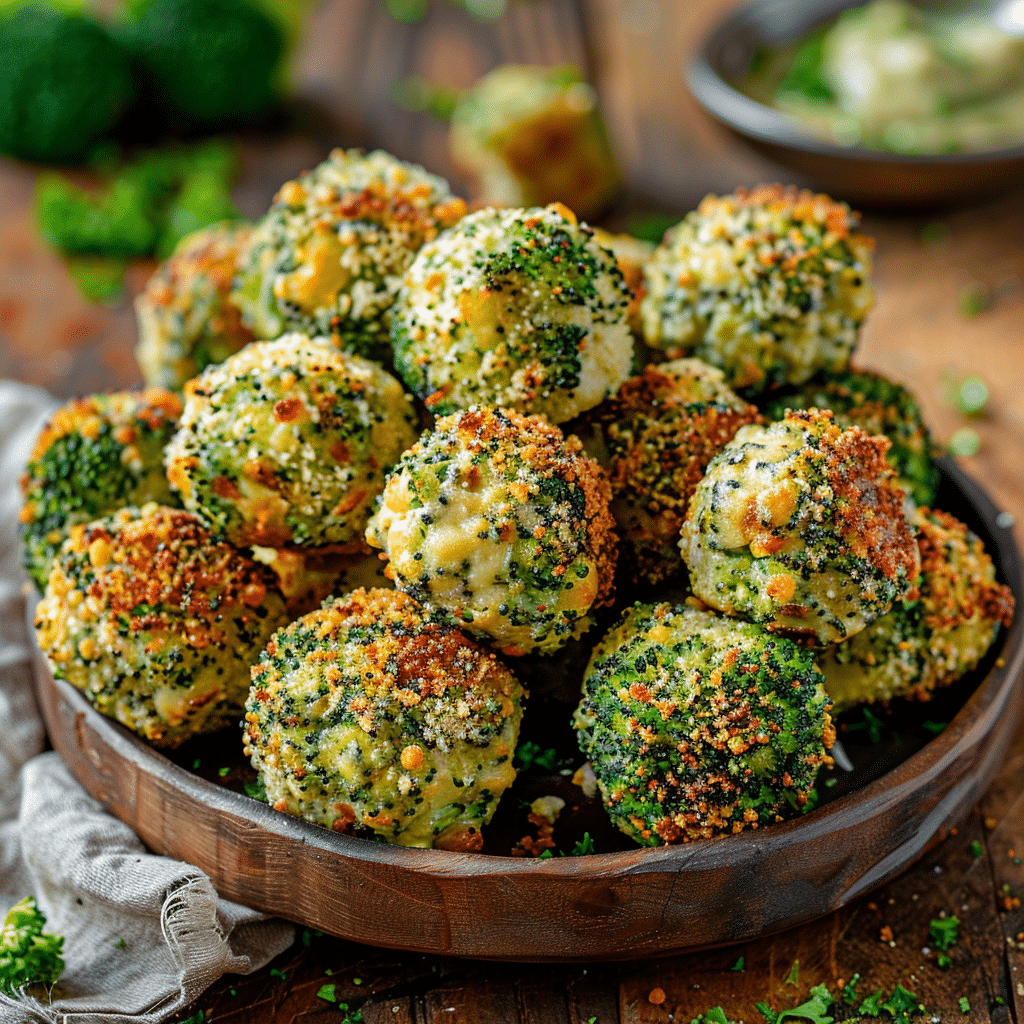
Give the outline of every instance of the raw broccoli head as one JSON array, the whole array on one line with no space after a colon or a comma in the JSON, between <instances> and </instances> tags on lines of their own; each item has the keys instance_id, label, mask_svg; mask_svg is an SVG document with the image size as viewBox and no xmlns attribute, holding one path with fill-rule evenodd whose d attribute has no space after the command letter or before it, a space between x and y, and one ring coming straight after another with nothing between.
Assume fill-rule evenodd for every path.
<instances>
[{"instance_id":1,"label":"raw broccoli head","mask_svg":"<svg viewBox=\"0 0 1024 1024\"><path fill-rule=\"evenodd\" d=\"M245 0L152 0L136 5L137 16L123 28L124 42L143 70L153 92L163 105L190 123L213 124L252 119L269 106L275 98L274 76L285 46L282 35L276 24Z\"/></svg>"},{"instance_id":2,"label":"raw broccoli head","mask_svg":"<svg viewBox=\"0 0 1024 1024\"><path fill-rule=\"evenodd\" d=\"M26 897L9 911L0 930L0 992L15 998L21 989L34 984L54 985L64 968L64 962L60 955L64 940L62 936L41 934L47 920L38 909L32 897Z\"/></svg>"},{"instance_id":3,"label":"raw broccoli head","mask_svg":"<svg viewBox=\"0 0 1024 1024\"><path fill-rule=\"evenodd\" d=\"M574 718L580 746L594 768L611 822L643 846L693 840L770 825L804 806L835 737L822 677L810 654L789 640L766 633L761 627L681 605L635 604L594 649L584 682L582 700Z\"/></svg>"},{"instance_id":4,"label":"raw broccoli head","mask_svg":"<svg viewBox=\"0 0 1024 1024\"><path fill-rule=\"evenodd\" d=\"M116 122L134 91L126 56L116 42L98 25L82 17L66 15L44 7L28 5L0 18L0 151L23 158L44 161L68 161L80 156Z\"/></svg>"}]
</instances>

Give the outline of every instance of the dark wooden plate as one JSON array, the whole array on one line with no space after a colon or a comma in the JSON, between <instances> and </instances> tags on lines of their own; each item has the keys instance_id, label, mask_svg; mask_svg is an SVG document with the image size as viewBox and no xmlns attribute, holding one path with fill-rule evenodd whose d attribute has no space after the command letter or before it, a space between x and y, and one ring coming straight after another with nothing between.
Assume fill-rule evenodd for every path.
<instances>
[{"instance_id":1,"label":"dark wooden plate","mask_svg":"<svg viewBox=\"0 0 1024 1024\"><path fill-rule=\"evenodd\" d=\"M751 939L818 918L888 880L936 844L981 796L1003 759L1024 705L1024 616L1019 615L975 674L963 683L961 706L937 738L893 750L882 743L861 787L796 820L761 831L686 845L542 860L407 849L337 834L285 815L175 763L93 709L76 689L52 678L40 653L37 658L37 690L51 740L86 789L129 825L152 850L193 863L207 873L222 896L338 936L382 946L451 955L525 961L570 961L642 958ZM952 463L943 461L944 484L938 505L965 520L981 535L1019 603L1024 597L1020 556L1010 531L983 490ZM240 744L234 734L207 739L205 751L233 748Z\"/></svg>"}]
</instances>

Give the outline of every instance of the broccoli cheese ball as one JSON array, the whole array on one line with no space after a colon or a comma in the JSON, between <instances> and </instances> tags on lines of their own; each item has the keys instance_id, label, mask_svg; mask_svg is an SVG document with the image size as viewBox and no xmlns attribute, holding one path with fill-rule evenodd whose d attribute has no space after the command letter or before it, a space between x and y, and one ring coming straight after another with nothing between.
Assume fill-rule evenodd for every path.
<instances>
[{"instance_id":1,"label":"broccoli cheese ball","mask_svg":"<svg viewBox=\"0 0 1024 1024\"><path fill-rule=\"evenodd\" d=\"M258 224L241 259L233 300L241 308L243 321L259 338L273 339L292 329L330 336L340 348L368 357L383 358L387 351L390 312L403 274L418 248L466 214L465 201L452 196L445 180L381 151L335 150L322 165L281 187L271 208Z\"/></svg>"},{"instance_id":2,"label":"broccoli cheese ball","mask_svg":"<svg viewBox=\"0 0 1024 1024\"><path fill-rule=\"evenodd\" d=\"M646 290L644 284L644 269L653 254L655 247L653 243L624 234L613 234L601 228L594 228L594 237L597 242L612 253L631 293L631 300L627 312L627 324L636 338L642 338L642 322L640 318L640 305Z\"/></svg>"},{"instance_id":3,"label":"broccoli cheese ball","mask_svg":"<svg viewBox=\"0 0 1024 1024\"><path fill-rule=\"evenodd\" d=\"M842 709L855 704L906 696L927 700L934 689L951 683L976 666L994 641L999 625L1010 626L1015 602L1009 588L995 581L995 569L979 538L954 517L944 512L920 509L917 540L921 555L920 599L897 603L892 610L856 635L819 655L819 664L826 676L826 689L837 708Z\"/></svg>"},{"instance_id":4,"label":"broccoli cheese ball","mask_svg":"<svg viewBox=\"0 0 1024 1024\"><path fill-rule=\"evenodd\" d=\"M252 228L248 224L224 223L200 230L183 238L170 258L164 262L135 301L140 340L135 353L147 384L178 390L208 365L220 363L253 339L253 333L241 323L240 311L229 299L240 249L249 238Z\"/></svg>"},{"instance_id":5,"label":"broccoli cheese ball","mask_svg":"<svg viewBox=\"0 0 1024 1024\"><path fill-rule=\"evenodd\" d=\"M572 66L548 68L506 64L491 71L460 95L452 113L449 140L453 158L474 181L476 198L488 203L504 206L539 206L556 200L568 203L585 218L599 214L619 190L621 180L594 91Z\"/></svg>"},{"instance_id":6,"label":"broccoli cheese ball","mask_svg":"<svg viewBox=\"0 0 1024 1024\"><path fill-rule=\"evenodd\" d=\"M787 408L804 409L813 407L832 410L837 424L842 427L859 426L869 434L881 434L889 438L891 446L885 456L896 473L897 482L911 497L915 505L930 505L934 500L939 480L938 470L932 460L933 447L929 430L923 421L919 406L907 389L878 373L852 368L836 374L829 374L796 390L782 394L767 404L766 413L771 420L782 419Z\"/></svg>"},{"instance_id":7,"label":"broccoli cheese ball","mask_svg":"<svg viewBox=\"0 0 1024 1024\"><path fill-rule=\"evenodd\" d=\"M590 626L589 611L611 602L616 551L612 517L608 509L610 492L604 472L582 453L582 445L540 417L527 417L508 410L475 409L442 419L407 452L389 478L379 506L367 528L366 539L389 558L388 572L398 587L424 604L444 610L468 632L492 637L505 654L554 651Z\"/></svg>"},{"instance_id":8,"label":"broccoli cheese ball","mask_svg":"<svg viewBox=\"0 0 1024 1024\"><path fill-rule=\"evenodd\" d=\"M127 505L138 505L151 501L176 505L163 469L163 450L174 431L182 408L179 398L163 389L152 388L139 392L124 392L94 395L74 400L57 411L39 434L20 483L25 499L21 514L24 567L39 590L44 591L51 564L71 526L87 522Z\"/></svg>"},{"instance_id":9,"label":"broccoli cheese ball","mask_svg":"<svg viewBox=\"0 0 1024 1024\"><path fill-rule=\"evenodd\" d=\"M802 383L820 370L843 370L857 341L859 327L874 300L869 282L872 241L857 231L859 219L846 205L793 187L769 186L724 197L707 196L696 210L668 232L646 267L646 294L640 308L647 344L674 353L688 352L724 369L732 387L753 395L771 384Z\"/></svg>"},{"instance_id":10,"label":"broccoli cheese ball","mask_svg":"<svg viewBox=\"0 0 1024 1024\"><path fill-rule=\"evenodd\" d=\"M820 767L831 763L827 750L836 739L822 677L810 654L791 641L768 633L756 625L719 617L691 607L640 603L629 609L595 648L584 681L582 699L574 719L580 745L596 773L605 806L613 823L640 844L650 846L738 832L779 821L805 805Z\"/></svg>"},{"instance_id":11,"label":"broccoli cheese ball","mask_svg":"<svg viewBox=\"0 0 1024 1024\"><path fill-rule=\"evenodd\" d=\"M625 321L631 297L613 255L593 241L593 232L558 203L544 209L483 210L469 216L420 251L407 272L393 314L394 364L408 385L437 416L482 404L546 414L553 422L564 422L598 404L628 377L633 344Z\"/></svg>"},{"instance_id":12,"label":"broccoli cheese ball","mask_svg":"<svg viewBox=\"0 0 1024 1024\"><path fill-rule=\"evenodd\" d=\"M276 808L339 831L366 828L390 842L412 847L476 850L482 846L481 828L489 822L502 794L515 778L512 756L516 747L524 693L514 675L493 655L398 591L359 589L275 634L252 672L252 685L245 713L245 750L264 780L268 801Z\"/></svg>"},{"instance_id":13,"label":"broccoli cheese ball","mask_svg":"<svg viewBox=\"0 0 1024 1024\"><path fill-rule=\"evenodd\" d=\"M326 340L292 334L272 342L254 342L222 364L211 367L185 386L186 402L179 429L166 450L168 476L189 509L198 513L233 544L271 547L322 548L351 552L362 550L361 536L375 498L383 488L386 472L416 437L413 409L398 382L375 363L335 350Z\"/></svg>"},{"instance_id":14,"label":"broccoli cheese ball","mask_svg":"<svg viewBox=\"0 0 1024 1024\"><path fill-rule=\"evenodd\" d=\"M249 686L249 668L274 631L286 622L283 600L273 587L272 574L227 544L215 542L194 515L184 511L149 505L140 510L123 509L104 519L73 527L51 572L45 597L34 614L39 642L55 675L78 687L101 713L113 718L158 746L176 747L194 734L209 732L238 721Z\"/></svg>"},{"instance_id":15,"label":"broccoli cheese ball","mask_svg":"<svg viewBox=\"0 0 1024 1024\"><path fill-rule=\"evenodd\" d=\"M713 460L692 498L679 542L696 596L713 607L821 645L844 640L881 616L913 586L921 562L904 507L903 496L884 457L889 441L865 434L859 427L840 431L830 411L789 411L782 421L766 426L744 426Z\"/></svg>"},{"instance_id":16,"label":"broccoli cheese ball","mask_svg":"<svg viewBox=\"0 0 1024 1024\"><path fill-rule=\"evenodd\" d=\"M684 568L677 543L691 495L712 457L730 440L741 426L759 421L757 409L737 397L724 383L722 372L695 359L681 359L648 368L622 385L615 399L600 409L604 440L610 456L609 473L613 496L611 510L619 527L623 556L619 563L638 581L658 583L680 574Z\"/></svg>"}]
</instances>

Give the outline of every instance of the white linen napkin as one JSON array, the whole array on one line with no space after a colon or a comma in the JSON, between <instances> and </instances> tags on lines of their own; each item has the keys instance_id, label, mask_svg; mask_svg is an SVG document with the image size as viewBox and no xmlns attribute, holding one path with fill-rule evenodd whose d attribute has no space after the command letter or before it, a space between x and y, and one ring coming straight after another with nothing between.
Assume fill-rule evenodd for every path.
<instances>
[{"instance_id":1,"label":"white linen napkin","mask_svg":"<svg viewBox=\"0 0 1024 1024\"><path fill-rule=\"evenodd\" d=\"M9 381L0 381L0 917L25 895L33 895L48 921L45 931L63 935L66 966L51 1004L0 996L0 1024L24 1024L31 1021L89 1024L140 1022L155 1024L188 1005L225 972L245 974L261 967L293 943L294 926L219 898L207 875L184 862L150 854L135 835L81 788L56 752L43 753L45 733L32 691L30 650L24 614L23 573L18 559L17 520L21 499L17 483L41 424L57 404L44 392Z\"/></svg>"}]
</instances>

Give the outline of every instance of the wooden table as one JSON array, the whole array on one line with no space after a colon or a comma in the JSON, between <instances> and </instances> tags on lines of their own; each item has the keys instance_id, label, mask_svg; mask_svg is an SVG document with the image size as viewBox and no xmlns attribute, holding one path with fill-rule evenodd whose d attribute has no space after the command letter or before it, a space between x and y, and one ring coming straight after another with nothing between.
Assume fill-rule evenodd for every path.
<instances>
[{"instance_id":1,"label":"wooden table","mask_svg":"<svg viewBox=\"0 0 1024 1024\"><path fill-rule=\"evenodd\" d=\"M719 1005L730 1020L760 1023L759 1000L779 1010L805 1001L812 986L825 982L834 993L858 973L860 996L901 984L919 997L933 1020L1024 1021L1024 912L1015 893L1024 894L1024 744L1019 743L982 804L943 845L894 882L820 922L743 946L643 964L593 964L585 968L472 962L377 950L303 932L293 948L252 977L225 977L190 1008L219 1023L339 1021L339 1009L316 995L325 983L369 1022L479 1024L514 1022L686 1022ZM500 61L577 62L596 80L629 185L617 222L639 209L685 213L705 194L759 181L789 180L784 171L761 162L702 117L682 85L680 69L690 48L726 5L720 0L686 4L680 0L510 0L509 12L495 24L477 23L443 0L434 0L427 22L403 27L388 18L378 0L334 0L316 7L306 42L296 57L298 91L309 102L286 137L251 135L244 140L246 171L237 196L246 212L258 216L282 180L319 160L329 143L379 145L452 177L442 126L389 102L393 81L410 71L458 88ZM1018 194L957 212L903 218L867 216L866 227L877 239L876 304L855 359L905 383L916 393L939 441L968 424L980 434L981 448L964 466L1018 522L1024 522L1024 196ZM0 170L0 372L65 394L137 384L134 319L129 303L109 310L81 300L61 264L33 236L30 207L35 170L7 163ZM969 373L983 376L992 394L984 417L967 421L947 400L948 382ZM949 969L938 968L928 923L945 912L962 920ZM992 302L984 312L967 316L960 300L979 288ZM129 290L137 291L151 268L140 265L130 273ZM828 1012L846 1020L853 1012L845 1003ZM396 905L367 912L401 913Z\"/></svg>"}]
</instances>

